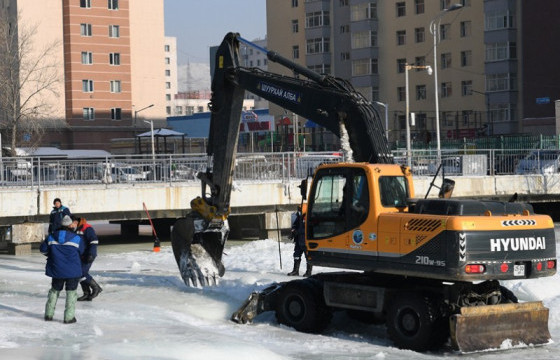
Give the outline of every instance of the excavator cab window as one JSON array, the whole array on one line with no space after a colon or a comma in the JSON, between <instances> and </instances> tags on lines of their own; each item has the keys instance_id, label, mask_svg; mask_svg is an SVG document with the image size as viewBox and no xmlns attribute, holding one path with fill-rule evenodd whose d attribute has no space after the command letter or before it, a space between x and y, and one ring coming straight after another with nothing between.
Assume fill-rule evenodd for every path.
<instances>
[{"instance_id":1,"label":"excavator cab window","mask_svg":"<svg viewBox=\"0 0 560 360\"><path fill-rule=\"evenodd\" d=\"M320 239L332 237L346 232L362 223L367 217L369 206L369 194L367 180L365 173L362 169L328 169L328 171L318 172L311 191L308 212L308 239Z\"/></svg>"},{"instance_id":2,"label":"excavator cab window","mask_svg":"<svg viewBox=\"0 0 560 360\"><path fill-rule=\"evenodd\" d=\"M408 190L407 181L404 176L383 176L379 178L379 184L380 196L381 202L384 207L407 207L407 198L409 197Z\"/></svg>"}]
</instances>

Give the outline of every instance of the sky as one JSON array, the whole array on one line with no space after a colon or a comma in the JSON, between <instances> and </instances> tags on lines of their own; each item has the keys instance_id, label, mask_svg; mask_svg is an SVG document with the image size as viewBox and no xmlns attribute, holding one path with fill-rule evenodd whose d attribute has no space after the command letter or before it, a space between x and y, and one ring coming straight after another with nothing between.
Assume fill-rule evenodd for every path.
<instances>
[{"instance_id":1,"label":"sky","mask_svg":"<svg viewBox=\"0 0 560 360\"><path fill-rule=\"evenodd\" d=\"M522 301L541 299L550 310L549 327L554 343L546 346L513 350L506 343L506 351L458 356L448 349L422 354L395 348L387 338L385 326L361 323L348 317L345 312L335 312L331 323L323 334L307 334L279 324L272 312L260 314L251 325L235 324L229 320L232 313L239 308L253 290L261 290L273 282L294 280L285 274L291 270L293 243L269 240L252 241L239 245L227 244L224 260L226 271L218 286L201 289L187 288L181 279L169 242L163 240L160 252L152 252L152 242L116 244L101 236L99 252L90 272L104 290L92 302L78 302L76 310L77 323L68 325L62 323L66 292L61 292L53 322L45 322L42 317L51 279L44 275L45 257L36 250L30 255L15 256L0 254L0 358L24 360L89 359L234 360L327 360L334 359L357 360L436 360L449 359L472 360L493 360L558 359L560 348L560 275L540 279L507 281L504 285L513 290ZM314 272L337 270L315 267ZM142 238L150 237L143 225ZM279 250L283 264L280 268Z\"/></svg>"},{"instance_id":2,"label":"sky","mask_svg":"<svg viewBox=\"0 0 560 360\"><path fill-rule=\"evenodd\" d=\"M165 35L177 37L177 46L178 64L195 63L209 63L209 48L220 44L225 35L229 32L239 32L245 39L253 40L258 38L263 39L266 35L266 0L164 0L165 24Z\"/></svg>"}]
</instances>

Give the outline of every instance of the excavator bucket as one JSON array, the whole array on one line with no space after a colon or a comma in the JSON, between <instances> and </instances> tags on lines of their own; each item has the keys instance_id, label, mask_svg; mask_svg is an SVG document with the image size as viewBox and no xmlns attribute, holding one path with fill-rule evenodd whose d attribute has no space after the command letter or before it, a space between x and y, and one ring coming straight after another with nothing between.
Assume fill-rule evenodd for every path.
<instances>
[{"instance_id":1,"label":"excavator bucket","mask_svg":"<svg viewBox=\"0 0 560 360\"><path fill-rule=\"evenodd\" d=\"M540 302L514 303L484 306L462 307L460 313L450 317L451 340L456 349L463 353L492 349L502 349L520 345L538 345L547 344L551 339L548 327L548 318L549 310Z\"/></svg>"},{"instance_id":2,"label":"excavator bucket","mask_svg":"<svg viewBox=\"0 0 560 360\"><path fill-rule=\"evenodd\" d=\"M171 237L172 248L180 271L181 276L185 284L190 287L200 287L217 285L219 277L223 276L225 269L221 260L224 247L228 232L227 222L218 227L214 226L207 226L205 222L195 217L187 216L188 217L177 220L174 225Z\"/></svg>"}]
</instances>

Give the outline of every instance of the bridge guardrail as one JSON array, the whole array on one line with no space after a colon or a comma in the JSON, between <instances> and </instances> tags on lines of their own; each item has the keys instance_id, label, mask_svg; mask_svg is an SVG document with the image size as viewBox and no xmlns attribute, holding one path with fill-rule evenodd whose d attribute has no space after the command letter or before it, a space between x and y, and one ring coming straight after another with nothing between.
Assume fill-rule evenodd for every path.
<instances>
[{"instance_id":1,"label":"bridge guardrail","mask_svg":"<svg viewBox=\"0 0 560 360\"><path fill-rule=\"evenodd\" d=\"M97 159L55 159L32 157L0 158L0 186L5 187L17 186L22 187L55 185L94 184L113 184L198 181L196 173L206 171L209 162L206 154L170 154L158 155L153 159L148 155L115 156ZM444 149L442 153L443 170L448 176L504 175L538 173L543 174L559 173L560 169L560 150L480 150L462 149L452 150ZM343 153L323 152L283 152L281 153L239 153L236 159L234 173L234 180L262 181L271 180L288 181L294 179L301 179L311 174L319 164L344 161ZM412 150L411 168L415 175L426 176L433 176L437 169L437 150ZM407 164L406 150L395 150L394 154L396 163Z\"/></svg>"}]
</instances>

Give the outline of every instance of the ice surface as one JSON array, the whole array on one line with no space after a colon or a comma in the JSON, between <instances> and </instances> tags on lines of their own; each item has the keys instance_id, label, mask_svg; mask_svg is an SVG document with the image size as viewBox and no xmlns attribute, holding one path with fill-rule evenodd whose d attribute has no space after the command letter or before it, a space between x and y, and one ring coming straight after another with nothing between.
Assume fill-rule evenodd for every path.
<instances>
[{"instance_id":1,"label":"ice surface","mask_svg":"<svg viewBox=\"0 0 560 360\"><path fill-rule=\"evenodd\" d=\"M284 274L291 270L293 245L289 243L280 244L284 268L280 269L278 243L271 240L261 240L227 248L224 258L226 273L217 287L196 289L186 287L181 278L170 246L163 244L159 253L152 252L151 244L145 243L145 250L138 250L138 246L101 246L99 256L92 267L92 274L104 290L93 302L79 302L76 310L77 324L63 325L64 291L61 295L53 323L43 321L43 312L51 280L44 275L45 258L37 252L27 256L0 255L0 359L200 359L204 360L225 359L387 359L440 359L444 357L456 358L457 354L447 350L434 353L421 354L394 348L385 335L385 327L358 323L349 319L344 313L336 313L331 324L324 334L318 335L300 333L277 323L273 313L260 314L252 325L238 325L228 320L253 290L261 290L272 282L292 280ZM560 337L560 289L557 276L534 280L505 282L506 286L516 292L522 300L541 299L550 310L550 330L554 340ZM559 359L560 346L557 340L548 346L464 355L460 359ZM315 272L329 270L316 268Z\"/></svg>"}]
</instances>

